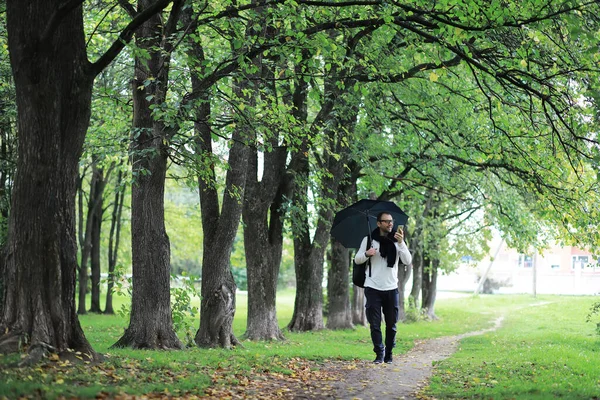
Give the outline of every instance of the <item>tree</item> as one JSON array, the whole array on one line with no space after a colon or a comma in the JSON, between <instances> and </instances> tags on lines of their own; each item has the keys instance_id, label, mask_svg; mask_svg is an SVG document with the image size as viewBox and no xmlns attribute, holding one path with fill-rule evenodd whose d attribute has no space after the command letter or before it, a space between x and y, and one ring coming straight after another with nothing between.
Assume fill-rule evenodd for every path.
<instances>
[{"instance_id":1,"label":"tree","mask_svg":"<svg viewBox=\"0 0 600 400\"><path fill-rule=\"evenodd\" d=\"M5 263L3 274L7 289L3 297L3 311L0 322L3 334L0 340L0 351L17 351L20 346L26 345L30 356L22 362L35 362L49 351L67 355L69 351L79 351L91 360L98 357L85 337L76 315L75 300L77 253L75 230L75 201L78 164L90 116L91 94L94 77L110 63L123 47L137 27L151 15L168 5L170 1L159 1L134 18L104 55L92 64L88 61L84 34L82 2L35 1L24 7L18 1L8 0L7 5L7 22L11 65L15 82L18 111L18 158L9 223Z\"/></svg>"},{"instance_id":2,"label":"tree","mask_svg":"<svg viewBox=\"0 0 600 400\"><path fill-rule=\"evenodd\" d=\"M108 270L107 287L106 302L104 312L106 314L114 314L113 301L113 289L115 285L116 275L116 271L120 238L122 219L122 213L124 201L125 191L123 187L123 171L119 165L116 180L114 184L114 199L112 203L112 209L110 221L110 227L108 239Z\"/></svg>"},{"instance_id":3,"label":"tree","mask_svg":"<svg viewBox=\"0 0 600 400\"><path fill-rule=\"evenodd\" d=\"M170 245L164 222L164 192L169 150L168 144L173 131L168 122L154 115L153 108L165 105L169 80L169 65L174 44L171 40L177 26L183 2L175 0L171 9L167 21L163 22L160 14L156 14L147 20L135 33L136 45L141 52L135 59L135 73L133 91L133 101L134 107L132 141L132 173L134 178L132 188L132 304L129 325L124 334L113 346L120 347L159 349L179 349L183 347L174 330L170 298ZM145 10L153 4L150 0L138 0L138 10Z\"/></svg>"},{"instance_id":4,"label":"tree","mask_svg":"<svg viewBox=\"0 0 600 400\"><path fill-rule=\"evenodd\" d=\"M10 68L9 55L7 50L6 25L3 19L0 23L0 245L4 247L7 237L7 229L12 193L12 183L14 179L16 162L16 155L17 151L16 146L16 107L15 90ZM3 298L4 282L3 267L4 263L0 260L0 298ZM0 302L0 314L4 305Z\"/></svg>"}]
</instances>

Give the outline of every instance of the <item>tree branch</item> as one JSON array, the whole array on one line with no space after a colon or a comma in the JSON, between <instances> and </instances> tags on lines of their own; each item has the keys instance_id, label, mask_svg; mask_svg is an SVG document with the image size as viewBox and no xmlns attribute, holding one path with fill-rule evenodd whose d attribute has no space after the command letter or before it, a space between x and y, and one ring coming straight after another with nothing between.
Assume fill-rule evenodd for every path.
<instances>
[{"instance_id":1,"label":"tree branch","mask_svg":"<svg viewBox=\"0 0 600 400\"><path fill-rule=\"evenodd\" d=\"M121 33L119 37L103 55L93 64L91 69L93 77L97 75L113 61L123 49L126 44L130 42L136 30L145 22L154 15L168 6L173 0L157 0L154 4L140 12L127 26Z\"/></svg>"},{"instance_id":2,"label":"tree branch","mask_svg":"<svg viewBox=\"0 0 600 400\"><path fill-rule=\"evenodd\" d=\"M55 13L51 16L49 21L40 38L42 46L50 40L53 36L62 19L66 17L69 13L78 7L82 5L84 0L71 0L57 9Z\"/></svg>"}]
</instances>

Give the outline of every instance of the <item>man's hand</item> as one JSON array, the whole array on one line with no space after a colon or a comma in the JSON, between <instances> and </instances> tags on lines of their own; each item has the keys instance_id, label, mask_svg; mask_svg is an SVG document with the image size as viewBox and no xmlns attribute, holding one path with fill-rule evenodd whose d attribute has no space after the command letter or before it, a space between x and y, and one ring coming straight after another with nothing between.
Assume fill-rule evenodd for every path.
<instances>
[{"instance_id":1,"label":"man's hand","mask_svg":"<svg viewBox=\"0 0 600 400\"><path fill-rule=\"evenodd\" d=\"M370 257L376 254L376 249L372 247L366 251L365 254L368 257Z\"/></svg>"},{"instance_id":2,"label":"man's hand","mask_svg":"<svg viewBox=\"0 0 600 400\"><path fill-rule=\"evenodd\" d=\"M404 236L402 231L398 232L397 231L394 235L394 237L400 244L403 240Z\"/></svg>"}]
</instances>

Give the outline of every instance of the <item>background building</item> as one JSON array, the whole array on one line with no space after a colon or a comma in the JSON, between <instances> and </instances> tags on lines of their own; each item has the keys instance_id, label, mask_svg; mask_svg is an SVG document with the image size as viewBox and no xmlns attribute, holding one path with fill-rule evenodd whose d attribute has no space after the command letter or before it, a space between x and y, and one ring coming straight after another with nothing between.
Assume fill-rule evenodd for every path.
<instances>
[{"instance_id":1,"label":"background building","mask_svg":"<svg viewBox=\"0 0 600 400\"><path fill-rule=\"evenodd\" d=\"M477 264L470 262L468 257L464 258L464 264L454 272L438 277L438 290L445 291L463 291L476 292L481 278L487 272L486 284L480 289L480 293L526 293L549 294L590 295L600 294L600 269L598 255L575 247L565 247L553 246L539 254L522 254L510 248L498 238L490 247L492 256ZM497 251L497 257L492 257Z\"/></svg>"}]
</instances>

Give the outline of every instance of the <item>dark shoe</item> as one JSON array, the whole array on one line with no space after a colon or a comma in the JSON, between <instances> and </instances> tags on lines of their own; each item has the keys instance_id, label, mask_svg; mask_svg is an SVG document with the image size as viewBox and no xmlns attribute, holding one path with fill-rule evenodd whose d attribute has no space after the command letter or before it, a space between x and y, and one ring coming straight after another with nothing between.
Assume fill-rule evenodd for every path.
<instances>
[{"instance_id":1,"label":"dark shoe","mask_svg":"<svg viewBox=\"0 0 600 400\"><path fill-rule=\"evenodd\" d=\"M374 361L372 362L375 364L382 364L384 361L383 355L377 355Z\"/></svg>"},{"instance_id":2,"label":"dark shoe","mask_svg":"<svg viewBox=\"0 0 600 400\"><path fill-rule=\"evenodd\" d=\"M387 364L391 364L393 360L392 354L391 352L387 352L385 353L384 362Z\"/></svg>"}]
</instances>

